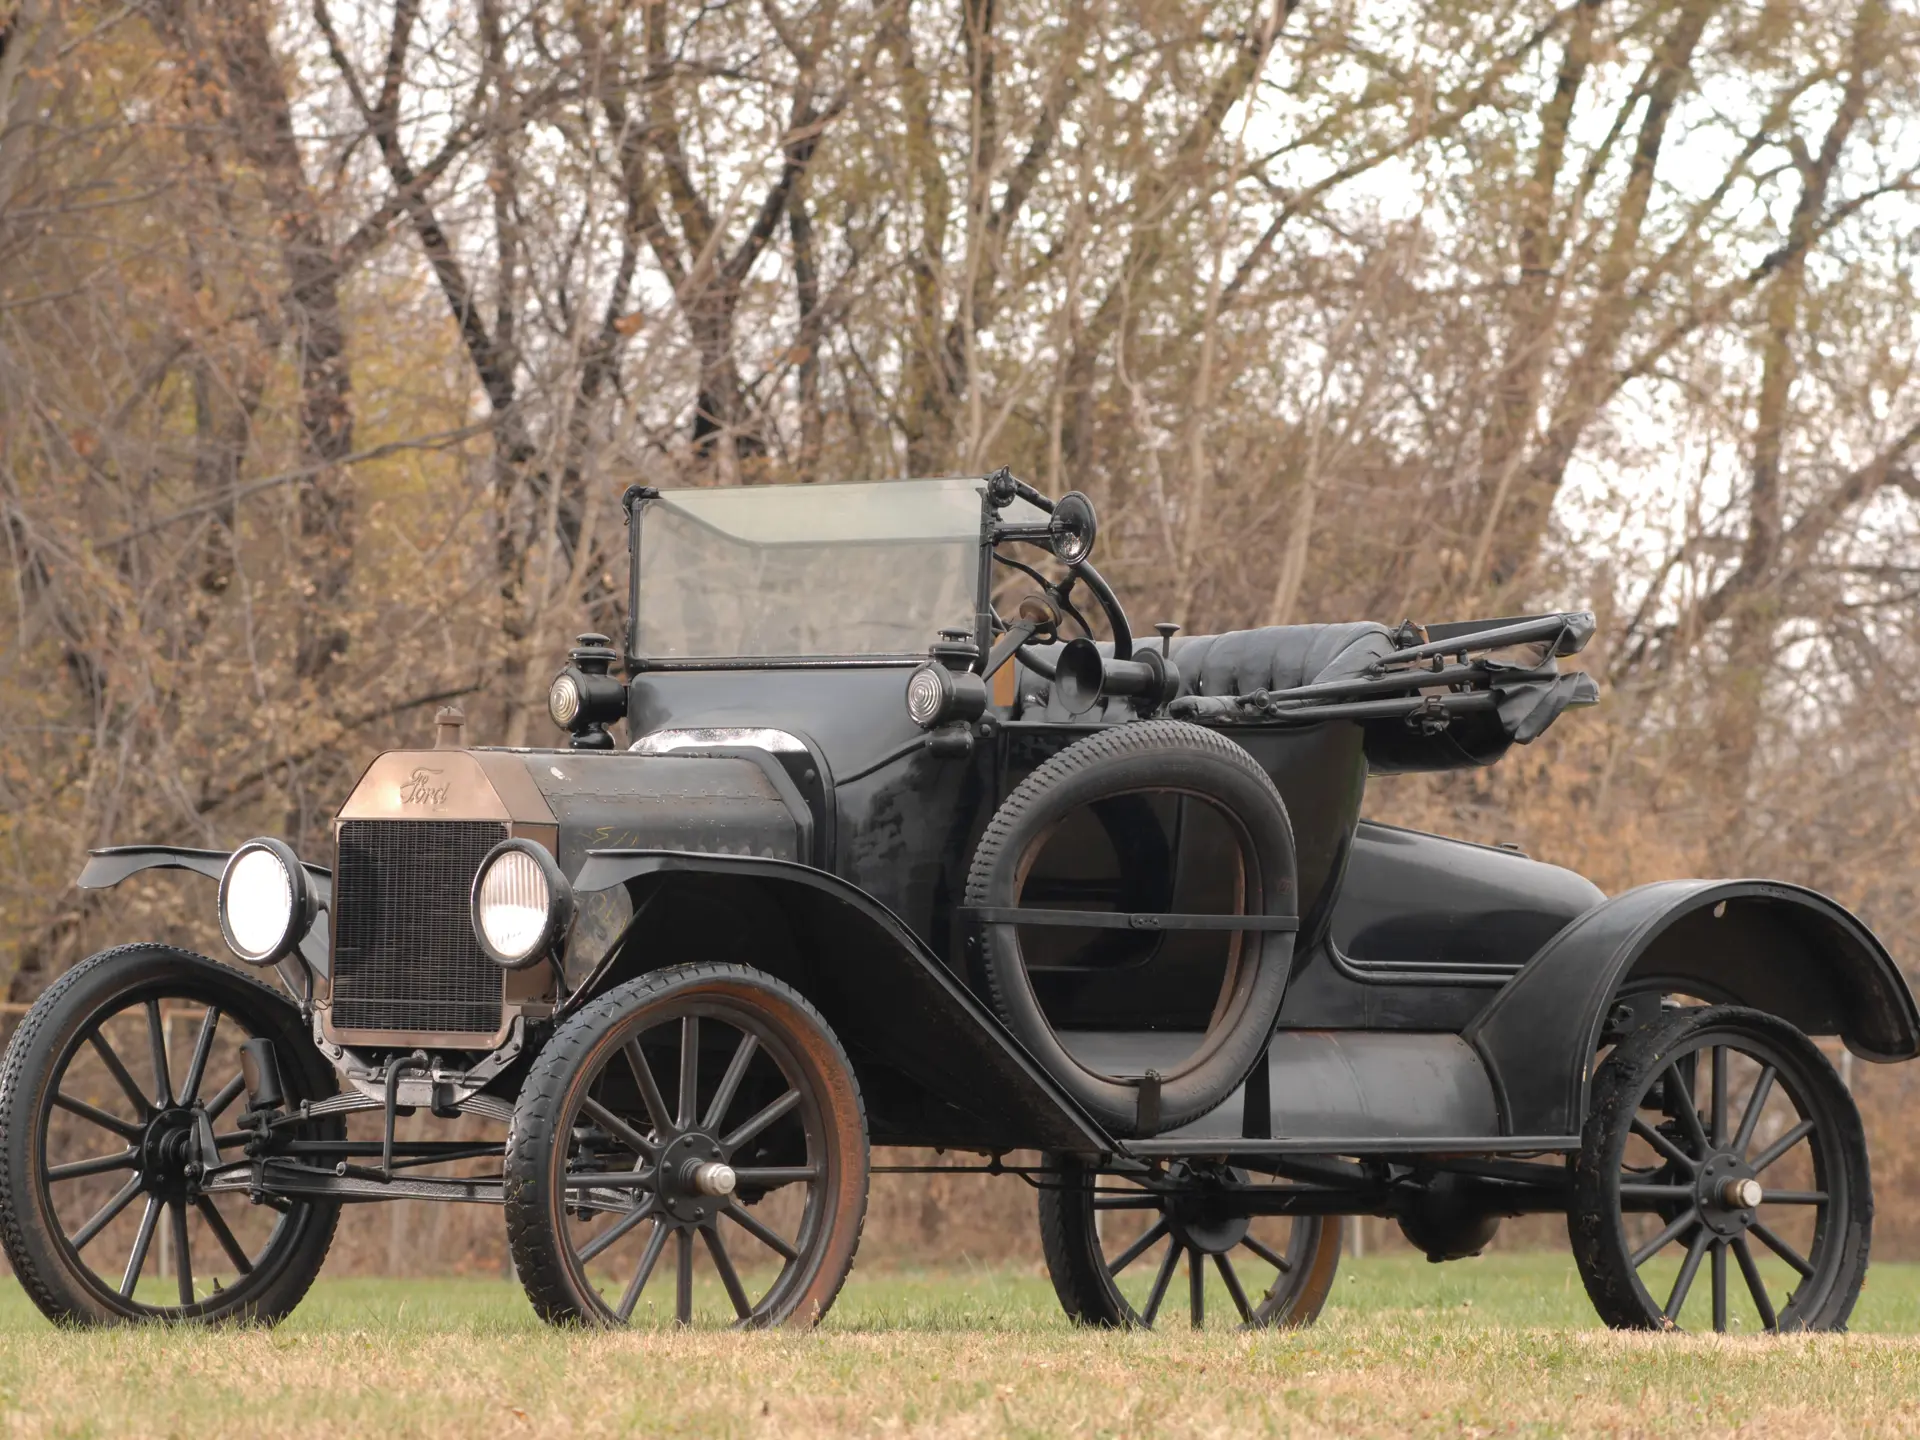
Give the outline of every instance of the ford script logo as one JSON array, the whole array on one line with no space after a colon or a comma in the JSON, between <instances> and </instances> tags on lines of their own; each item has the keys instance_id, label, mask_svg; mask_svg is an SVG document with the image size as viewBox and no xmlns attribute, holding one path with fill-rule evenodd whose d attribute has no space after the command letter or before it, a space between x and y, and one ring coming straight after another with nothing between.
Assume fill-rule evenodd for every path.
<instances>
[{"instance_id":1,"label":"ford script logo","mask_svg":"<svg viewBox=\"0 0 1920 1440\"><path fill-rule=\"evenodd\" d=\"M445 805L452 783L440 779L445 771L418 766L400 786L399 797L401 805L438 809Z\"/></svg>"}]
</instances>

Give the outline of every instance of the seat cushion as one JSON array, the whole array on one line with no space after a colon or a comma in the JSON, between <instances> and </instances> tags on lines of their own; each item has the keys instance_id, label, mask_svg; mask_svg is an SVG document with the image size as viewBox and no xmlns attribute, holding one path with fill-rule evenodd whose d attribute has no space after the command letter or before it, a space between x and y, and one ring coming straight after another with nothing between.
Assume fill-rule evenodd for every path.
<instances>
[{"instance_id":1,"label":"seat cushion","mask_svg":"<svg viewBox=\"0 0 1920 1440\"><path fill-rule=\"evenodd\" d=\"M1236 695L1261 690L1283 690L1357 674L1394 648L1388 629L1374 622L1345 622L1328 624L1284 626L1175 638L1171 655L1181 674L1180 695ZM1018 672L1021 718L1058 721L1104 719L1105 702L1080 716L1071 716L1053 700L1051 683L1023 665ZM1040 647L1043 654L1055 655L1061 647ZM1111 654L1111 645L1101 644L1102 654ZM1136 640L1136 647L1154 643Z\"/></svg>"}]
</instances>

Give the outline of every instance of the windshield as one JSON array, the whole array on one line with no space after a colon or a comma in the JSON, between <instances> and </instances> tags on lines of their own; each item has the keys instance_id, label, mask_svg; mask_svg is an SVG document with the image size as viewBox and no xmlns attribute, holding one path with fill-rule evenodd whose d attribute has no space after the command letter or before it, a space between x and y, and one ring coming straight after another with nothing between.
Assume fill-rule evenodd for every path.
<instances>
[{"instance_id":1,"label":"windshield","mask_svg":"<svg viewBox=\"0 0 1920 1440\"><path fill-rule=\"evenodd\" d=\"M964 477L877 482L665 491L640 509L632 652L645 659L923 655L943 627L972 630L975 613L983 479ZM1015 501L1005 518L1026 522L1045 518L1025 501Z\"/></svg>"}]
</instances>

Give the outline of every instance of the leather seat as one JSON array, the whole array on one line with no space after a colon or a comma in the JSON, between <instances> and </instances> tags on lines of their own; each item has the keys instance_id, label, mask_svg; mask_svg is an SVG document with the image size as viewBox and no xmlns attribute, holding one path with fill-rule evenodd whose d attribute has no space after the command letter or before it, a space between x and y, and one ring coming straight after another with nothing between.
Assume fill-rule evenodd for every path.
<instances>
[{"instance_id":1,"label":"leather seat","mask_svg":"<svg viewBox=\"0 0 1920 1440\"><path fill-rule=\"evenodd\" d=\"M1293 688L1358 674L1394 648L1387 628L1374 622L1344 622L1267 628L1175 638L1171 655L1181 674L1180 695L1228 695ZM1064 722L1102 719L1105 703L1074 717L1053 701L1051 683L1023 665L1018 671L1021 718ZM1136 638L1136 649L1157 643ZM1111 645L1101 644L1102 654L1111 654ZM1057 647L1042 647L1045 654L1057 653Z\"/></svg>"}]
</instances>

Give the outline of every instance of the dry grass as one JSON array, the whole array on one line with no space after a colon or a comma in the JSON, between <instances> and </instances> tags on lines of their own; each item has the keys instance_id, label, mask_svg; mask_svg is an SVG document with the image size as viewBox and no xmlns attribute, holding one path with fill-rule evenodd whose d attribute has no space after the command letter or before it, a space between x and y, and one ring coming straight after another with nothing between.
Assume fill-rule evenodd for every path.
<instances>
[{"instance_id":1,"label":"dry grass","mask_svg":"<svg viewBox=\"0 0 1920 1440\"><path fill-rule=\"evenodd\" d=\"M1530 1435L1909 1435L1920 1431L1920 1267L1879 1267L1850 1336L1774 1340L1620 1336L1597 1330L1564 1257L1500 1256L1440 1269L1395 1256L1351 1264L1322 1325L1302 1334L1078 1333L1062 1323L1044 1278L1015 1272L859 1275L819 1334L644 1333L607 1336L545 1331L508 1284L486 1281L325 1281L294 1320L275 1333L125 1332L77 1335L51 1331L12 1289L0 1301L0 1425L19 1435L474 1435L1002 1436L1525 1434Z\"/></svg>"}]
</instances>

